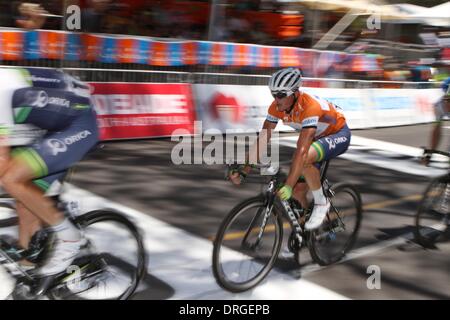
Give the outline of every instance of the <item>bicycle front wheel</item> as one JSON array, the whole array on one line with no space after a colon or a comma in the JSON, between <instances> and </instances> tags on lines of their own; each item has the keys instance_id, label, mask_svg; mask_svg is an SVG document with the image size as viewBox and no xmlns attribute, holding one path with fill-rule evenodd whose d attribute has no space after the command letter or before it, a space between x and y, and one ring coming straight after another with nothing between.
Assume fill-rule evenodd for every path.
<instances>
[{"instance_id":1,"label":"bicycle front wheel","mask_svg":"<svg viewBox=\"0 0 450 320\"><path fill-rule=\"evenodd\" d=\"M362 207L361 198L358 191L352 185L344 183L339 183L334 185L330 188L334 195L330 199L331 205L330 210L321 227L309 233L308 238L308 247L313 260L320 265L328 265L336 262L343 258L348 251L352 248L356 240L358 231L362 220Z\"/></svg>"},{"instance_id":2,"label":"bicycle front wheel","mask_svg":"<svg viewBox=\"0 0 450 320\"><path fill-rule=\"evenodd\" d=\"M447 231L449 231L450 215L449 209L450 193L450 175L446 175L434 179L429 185L424 194L415 217L415 227L414 232L416 241L421 245L425 247L434 247L437 242L444 240Z\"/></svg>"},{"instance_id":3,"label":"bicycle front wheel","mask_svg":"<svg viewBox=\"0 0 450 320\"><path fill-rule=\"evenodd\" d=\"M67 300L123 300L127 299L133 294L146 271L146 254L141 236L134 224L121 214L112 211L96 210L77 217L76 223L80 225L87 240L87 244L71 267L70 273L60 278L57 284L47 293L51 299Z\"/></svg>"},{"instance_id":4,"label":"bicycle front wheel","mask_svg":"<svg viewBox=\"0 0 450 320\"><path fill-rule=\"evenodd\" d=\"M241 292L252 288L262 281L270 271L275 262L281 247L283 231L281 216L276 212L274 207L268 208L263 197L254 197L238 205L230 212L221 225L214 241L213 258L212 264L214 277L221 287L232 292Z\"/></svg>"}]
</instances>

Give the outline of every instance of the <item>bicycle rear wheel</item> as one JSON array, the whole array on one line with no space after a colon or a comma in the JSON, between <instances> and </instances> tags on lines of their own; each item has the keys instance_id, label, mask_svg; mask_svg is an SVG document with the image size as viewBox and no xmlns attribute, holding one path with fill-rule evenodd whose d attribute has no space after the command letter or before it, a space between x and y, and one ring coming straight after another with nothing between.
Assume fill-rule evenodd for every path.
<instances>
[{"instance_id":1,"label":"bicycle rear wheel","mask_svg":"<svg viewBox=\"0 0 450 320\"><path fill-rule=\"evenodd\" d=\"M59 278L55 286L48 291L48 296L53 299L86 300L98 299L119 300L126 300L133 294L146 271L146 254L141 236L135 225L124 216L116 212L103 210L96 210L78 217L75 222L80 225L84 233L88 243L74 262L67 274Z\"/></svg>"},{"instance_id":2,"label":"bicycle rear wheel","mask_svg":"<svg viewBox=\"0 0 450 320\"><path fill-rule=\"evenodd\" d=\"M313 260L320 265L328 265L339 261L353 246L356 240L362 217L362 209L361 198L358 191L352 185L344 183L339 183L334 185L330 189L334 192L334 196L330 197L331 206L330 210L321 227L309 233L308 238L308 247Z\"/></svg>"},{"instance_id":3,"label":"bicycle rear wheel","mask_svg":"<svg viewBox=\"0 0 450 320\"><path fill-rule=\"evenodd\" d=\"M232 209L221 225L214 241L212 268L215 279L221 287L232 292L241 292L250 289L258 284L267 276L276 260L281 247L283 231L282 218L274 209L267 208L264 198L256 197L243 202Z\"/></svg>"},{"instance_id":4,"label":"bicycle rear wheel","mask_svg":"<svg viewBox=\"0 0 450 320\"><path fill-rule=\"evenodd\" d=\"M449 231L450 215L449 209L450 193L450 174L433 179L424 193L415 218L415 227L414 232L416 241L421 245L425 247L434 247L436 243L445 239L448 231Z\"/></svg>"}]
</instances>

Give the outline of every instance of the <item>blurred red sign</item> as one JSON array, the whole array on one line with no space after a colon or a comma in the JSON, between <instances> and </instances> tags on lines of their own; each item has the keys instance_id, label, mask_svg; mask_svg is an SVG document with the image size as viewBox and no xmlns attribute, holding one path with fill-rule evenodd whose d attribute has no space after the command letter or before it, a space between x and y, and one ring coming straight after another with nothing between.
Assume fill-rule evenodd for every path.
<instances>
[{"instance_id":1,"label":"blurred red sign","mask_svg":"<svg viewBox=\"0 0 450 320\"><path fill-rule=\"evenodd\" d=\"M93 90L93 99L98 116L98 120L102 140L140 138L150 137L171 136L175 129L184 129L193 135L194 131L195 112L190 84L167 84L145 83L91 83Z\"/></svg>"}]
</instances>

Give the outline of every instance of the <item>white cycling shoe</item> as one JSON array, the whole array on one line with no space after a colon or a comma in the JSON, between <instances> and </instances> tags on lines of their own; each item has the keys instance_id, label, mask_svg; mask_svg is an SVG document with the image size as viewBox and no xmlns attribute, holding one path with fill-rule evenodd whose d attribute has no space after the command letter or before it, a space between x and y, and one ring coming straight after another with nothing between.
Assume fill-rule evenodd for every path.
<instances>
[{"instance_id":1,"label":"white cycling shoe","mask_svg":"<svg viewBox=\"0 0 450 320\"><path fill-rule=\"evenodd\" d=\"M313 211L308 221L306 222L305 227L306 230L313 230L319 228L323 222L330 208L330 203L328 199L327 198L326 204L315 204L313 210Z\"/></svg>"},{"instance_id":2,"label":"white cycling shoe","mask_svg":"<svg viewBox=\"0 0 450 320\"><path fill-rule=\"evenodd\" d=\"M66 271L79 253L81 247L85 240L82 238L76 241L69 241L60 239L56 237L53 242L48 257L42 266L36 271L37 275L44 277L58 274Z\"/></svg>"}]
</instances>

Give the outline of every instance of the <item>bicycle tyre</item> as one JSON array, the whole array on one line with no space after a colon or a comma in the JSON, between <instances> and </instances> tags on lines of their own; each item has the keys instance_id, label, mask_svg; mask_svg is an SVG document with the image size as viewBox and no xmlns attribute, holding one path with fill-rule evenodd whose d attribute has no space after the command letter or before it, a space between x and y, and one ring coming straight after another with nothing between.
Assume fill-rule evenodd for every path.
<instances>
[{"instance_id":1,"label":"bicycle tyre","mask_svg":"<svg viewBox=\"0 0 450 320\"><path fill-rule=\"evenodd\" d=\"M358 191L353 185L346 183L338 183L330 187L335 193L334 197L330 199L331 203L336 198L338 194L345 192L349 194L353 200L356 217L355 225L348 239L345 243L343 247L337 250L336 254L329 256L324 256L320 251L318 247L317 236L320 229L308 233L307 237L307 241L310 254L313 260L320 265L323 266L329 265L337 262L342 259L353 246L356 240L362 219L362 212L363 214L361 197ZM321 228L323 227L326 222L325 221Z\"/></svg>"},{"instance_id":2,"label":"bicycle tyre","mask_svg":"<svg viewBox=\"0 0 450 320\"><path fill-rule=\"evenodd\" d=\"M212 264L213 274L219 286L228 291L237 293L251 289L260 283L268 274L272 268L279 254L283 237L283 226L282 219L274 205L271 214L274 218L274 226L275 236L270 258L264 263L262 268L254 277L242 282L237 282L233 281L227 277L222 267L221 258L221 252L224 245L224 238L229 227L235 220L249 208L259 208L258 213L261 208L265 208L265 199L261 195L247 200L234 207L222 222L215 238L213 251ZM247 234L250 229L250 225L247 229ZM254 216L251 221L254 222Z\"/></svg>"},{"instance_id":3,"label":"bicycle tyre","mask_svg":"<svg viewBox=\"0 0 450 320\"><path fill-rule=\"evenodd\" d=\"M126 300L134 293L140 282L145 275L148 261L141 234L135 225L127 218L123 215L117 212L108 210L95 210L77 217L74 221L84 229L96 223L110 221L115 222L123 226L123 228L128 229L136 242L137 248L137 262L136 267L133 273L133 277L132 281L126 290L115 298L113 300ZM77 293L68 294L67 296L58 295L50 289L47 295L50 299L57 300L78 300Z\"/></svg>"},{"instance_id":4,"label":"bicycle tyre","mask_svg":"<svg viewBox=\"0 0 450 320\"><path fill-rule=\"evenodd\" d=\"M450 175L446 174L435 178L430 182L422 196L418 209L415 216L415 222L414 233L415 241L422 246L426 248L430 248L434 247L437 240L442 233L435 229L434 238L424 236L421 230L426 228L422 224L422 220L426 219L426 215L429 209L428 206L431 195L430 193L441 184L447 186L450 182ZM450 215L450 213L448 212L445 214Z\"/></svg>"}]
</instances>

